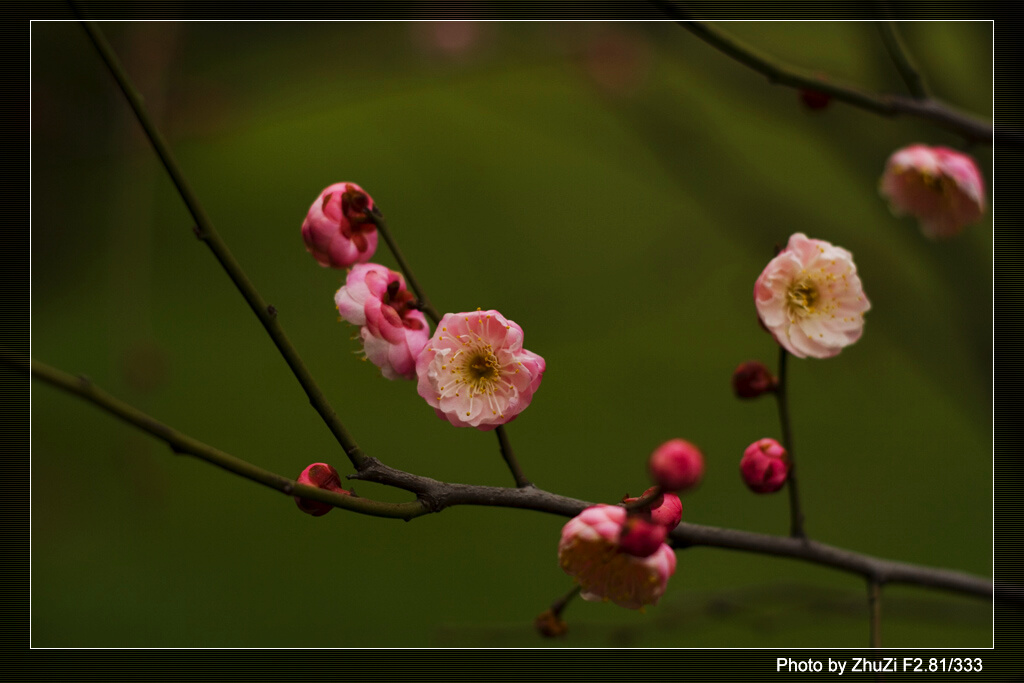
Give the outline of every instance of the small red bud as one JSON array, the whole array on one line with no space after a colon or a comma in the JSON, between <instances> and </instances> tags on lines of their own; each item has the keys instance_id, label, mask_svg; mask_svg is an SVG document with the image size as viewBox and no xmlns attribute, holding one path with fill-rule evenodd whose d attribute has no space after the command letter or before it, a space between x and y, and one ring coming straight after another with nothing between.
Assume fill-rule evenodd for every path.
<instances>
[{"instance_id":1,"label":"small red bud","mask_svg":"<svg viewBox=\"0 0 1024 683\"><path fill-rule=\"evenodd\" d=\"M805 89L800 91L800 98L803 105L810 110L822 110L828 106L833 96L823 92L811 89Z\"/></svg>"},{"instance_id":2,"label":"small red bud","mask_svg":"<svg viewBox=\"0 0 1024 683\"><path fill-rule=\"evenodd\" d=\"M739 365L733 373L732 382L734 392L738 398L755 398L765 393L775 391L778 382L765 365L758 361L748 361Z\"/></svg>"},{"instance_id":3,"label":"small red bud","mask_svg":"<svg viewBox=\"0 0 1024 683\"><path fill-rule=\"evenodd\" d=\"M297 483L332 491L346 495L351 495L350 491L342 488L339 474L336 469L325 463L314 463L305 468L297 479ZM294 498L300 510L314 516L321 516L333 509L332 505L299 497Z\"/></svg>"},{"instance_id":4,"label":"small red bud","mask_svg":"<svg viewBox=\"0 0 1024 683\"><path fill-rule=\"evenodd\" d=\"M629 516L621 529L619 540L619 547L622 552L638 557L647 557L653 554L663 544L668 532L666 527L638 516Z\"/></svg>"},{"instance_id":5,"label":"small red bud","mask_svg":"<svg viewBox=\"0 0 1024 683\"><path fill-rule=\"evenodd\" d=\"M703 477L704 469L704 461L703 456L698 448L692 444L682 439L674 439L664 443L653 452L649 460L649 470L653 479L665 491L684 491L695 487Z\"/></svg>"},{"instance_id":6,"label":"small red bud","mask_svg":"<svg viewBox=\"0 0 1024 683\"><path fill-rule=\"evenodd\" d=\"M788 454L784 448L775 439L763 438L753 443L747 447L741 460L740 467L742 478L750 490L756 493L772 493L781 489L787 480L790 464Z\"/></svg>"},{"instance_id":7,"label":"small red bud","mask_svg":"<svg viewBox=\"0 0 1024 683\"><path fill-rule=\"evenodd\" d=\"M682 513L682 505L678 496L673 493L664 493L651 500L648 507L642 511L634 511L649 517L652 522L666 527L669 532L681 523ZM627 504L636 502L640 497L624 497L622 502ZM643 493L641 497L652 494L658 487L651 487Z\"/></svg>"}]
</instances>

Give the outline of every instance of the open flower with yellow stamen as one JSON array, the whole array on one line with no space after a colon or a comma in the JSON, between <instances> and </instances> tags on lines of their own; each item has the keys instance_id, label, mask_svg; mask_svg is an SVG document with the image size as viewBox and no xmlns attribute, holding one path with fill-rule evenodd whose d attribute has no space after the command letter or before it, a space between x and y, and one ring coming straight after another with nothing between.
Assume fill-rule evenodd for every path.
<instances>
[{"instance_id":1,"label":"open flower with yellow stamen","mask_svg":"<svg viewBox=\"0 0 1024 683\"><path fill-rule=\"evenodd\" d=\"M771 260L755 283L754 296L759 317L764 325L782 347L797 357L827 358L837 355L844 347L857 341L862 334L865 312L870 309L870 303L864 293L851 253L822 240L810 239L800 232L790 237L787 247Z\"/></svg>"},{"instance_id":2,"label":"open flower with yellow stamen","mask_svg":"<svg viewBox=\"0 0 1024 683\"><path fill-rule=\"evenodd\" d=\"M676 570L676 555L667 544L661 543L653 553L642 558L624 551L620 546L622 531L629 515L623 506L596 505L584 510L563 527L558 553L560 566L581 586L581 598L591 601L611 601L623 607L634 609L656 604L664 592L669 578Z\"/></svg>"},{"instance_id":3,"label":"open flower with yellow stamen","mask_svg":"<svg viewBox=\"0 0 1024 683\"><path fill-rule=\"evenodd\" d=\"M418 392L435 410L438 416L456 426L490 430L513 419L530 404L534 393L540 384L545 367L544 358L523 348L523 332L519 325L494 310L478 311L468 313L446 314L439 323L433 336L417 359Z\"/></svg>"}]
</instances>

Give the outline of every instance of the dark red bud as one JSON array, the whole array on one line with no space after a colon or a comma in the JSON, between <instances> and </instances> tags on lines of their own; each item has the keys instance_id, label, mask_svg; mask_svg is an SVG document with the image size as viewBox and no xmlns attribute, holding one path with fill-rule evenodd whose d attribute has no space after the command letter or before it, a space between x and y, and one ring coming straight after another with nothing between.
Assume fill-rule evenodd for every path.
<instances>
[{"instance_id":1,"label":"dark red bud","mask_svg":"<svg viewBox=\"0 0 1024 683\"><path fill-rule=\"evenodd\" d=\"M732 375L732 383L734 391L737 397L746 399L758 397L765 393L775 391L778 382L765 365L757 361L747 361L738 366Z\"/></svg>"}]
</instances>

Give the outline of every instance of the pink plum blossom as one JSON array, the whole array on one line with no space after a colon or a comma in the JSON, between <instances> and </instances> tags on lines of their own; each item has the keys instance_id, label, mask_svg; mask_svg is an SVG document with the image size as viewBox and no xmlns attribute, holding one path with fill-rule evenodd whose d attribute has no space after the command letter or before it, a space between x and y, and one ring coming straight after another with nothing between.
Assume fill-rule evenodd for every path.
<instances>
[{"instance_id":1,"label":"pink plum blossom","mask_svg":"<svg viewBox=\"0 0 1024 683\"><path fill-rule=\"evenodd\" d=\"M368 262L376 250L378 238L375 224L368 218L368 213L374 206L372 198L355 183L334 183L323 190L311 206L302 226L302 235L307 249L322 267L344 268L359 262Z\"/></svg>"},{"instance_id":2,"label":"pink plum blossom","mask_svg":"<svg viewBox=\"0 0 1024 683\"><path fill-rule=\"evenodd\" d=\"M755 283L754 296L759 318L765 327L785 350L797 357L827 358L837 355L844 347L857 341L861 336L864 322L863 315L870 307L850 252L822 240L810 239L800 232L790 236L788 246L769 262Z\"/></svg>"},{"instance_id":3,"label":"pink plum blossom","mask_svg":"<svg viewBox=\"0 0 1024 683\"><path fill-rule=\"evenodd\" d=\"M682 439L672 439L659 446L652 454L648 463L650 473L655 482L659 484L664 491L682 491L691 489L699 483L704 473L704 462L703 455L697 447Z\"/></svg>"},{"instance_id":4,"label":"pink plum blossom","mask_svg":"<svg viewBox=\"0 0 1024 683\"><path fill-rule=\"evenodd\" d=\"M956 235L965 227L980 220L985 210L984 184L979 169L971 157L944 147L933 147L917 144L896 151L889 159L880 182L880 191L889 201L891 210L897 215L909 214L918 218L921 230L928 238L944 238Z\"/></svg>"},{"instance_id":5,"label":"pink plum blossom","mask_svg":"<svg viewBox=\"0 0 1024 683\"><path fill-rule=\"evenodd\" d=\"M429 340L429 328L423 314L415 308L415 298L406 288L403 275L378 264L356 264L349 272L345 284L335 295L335 303L343 319L361 327L360 334L366 356L382 370L382 374L389 379L414 379L416 359Z\"/></svg>"},{"instance_id":6,"label":"pink plum blossom","mask_svg":"<svg viewBox=\"0 0 1024 683\"><path fill-rule=\"evenodd\" d=\"M756 493L770 493L775 492L782 488L787 479L790 465L787 452L776 440L769 438L763 438L753 443L746 448L740 464L742 478L749 488Z\"/></svg>"},{"instance_id":7,"label":"pink plum blossom","mask_svg":"<svg viewBox=\"0 0 1024 683\"><path fill-rule=\"evenodd\" d=\"M529 405L541 381L546 361L540 356L522 348L523 332L519 325L494 310L478 311L468 313L445 314L426 347L417 359L418 393L434 408L437 416L459 427L473 427L486 431L512 420Z\"/></svg>"},{"instance_id":8,"label":"pink plum blossom","mask_svg":"<svg viewBox=\"0 0 1024 683\"><path fill-rule=\"evenodd\" d=\"M637 610L648 604L656 604L664 592L669 578L676 570L676 557L671 548L662 542L649 556L640 557L621 551L619 540L628 515L623 507L609 505L597 505L585 509L563 527L559 548L559 561L561 568L581 585L581 597L590 601L610 600L623 607Z\"/></svg>"}]
</instances>

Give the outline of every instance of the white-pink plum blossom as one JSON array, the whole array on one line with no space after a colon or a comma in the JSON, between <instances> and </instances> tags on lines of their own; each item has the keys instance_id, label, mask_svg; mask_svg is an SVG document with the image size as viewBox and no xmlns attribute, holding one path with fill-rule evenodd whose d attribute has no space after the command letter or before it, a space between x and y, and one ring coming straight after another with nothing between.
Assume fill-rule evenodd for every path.
<instances>
[{"instance_id":1,"label":"white-pink plum blossom","mask_svg":"<svg viewBox=\"0 0 1024 683\"><path fill-rule=\"evenodd\" d=\"M513 419L530 404L545 371L545 362L542 357L523 348L523 332L521 327L495 310L478 311L445 314L427 345L417 359L418 392L435 411L438 416L456 426L490 430Z\"/></svg>"},{"instance_id":2,"label":"white-pink plum blossom","mask_svg":"<svg viewBox=\"0 0 1024 683\"><path fill-rule=\"evenodd\" d=\"M668 580L676 569L676 556L667 544L661 543L654 552L643 558L622 551L620 540L629 513L621 506L597 505L585 509L563 527L558 552L560 567L580 584L582 599L593 601L611 601L623 607L634 609L656 604L665 591Z\"/></svg>"},{"instance_id":3,"label":"white-pink plum blossom","mask_svg":"<svg viewBox=\"0 0 1024 683\"><path fill-rule=\"evenodd\" d=\"M426 345L430 335L424 314L415 308L415 297L406 289L403 275L378 264L356 264L349 270L345 285L335 294L335 303L342 318L353 324L361 326L360 335L367 358L380 368L387 379L415 379L416 359Z\"/></svg>"},{"instance_id":4,"label":"white-pink plum blossom","mask_svg":"<svg viewBox=\"0 0 1024 683\"><path fill-rule=\"evenodd\" d=\"M771 260L756 281L754 288L754 298L760 320L781 346L796 357L828 358L837 355L845 347L857 341L862 334L864 322L863 315L870 307L850 252L822 240L810 239L801 232L790 237L787 247Z\"/></svg>"},{"instance_id":5,"label":"white-pink plum blossom","mask_svg":"<svg viewBox=\"0 0 1024 683\"><path fill-rule=\"evenodd\" d=\"M339 269L370 260L376 250L378 239L375 223L370 220L367 214L375 206L372 199L358 184L343 182L333 184L324 189L312 204L302 225L302 236L307 249L321 266Z\"/></svg>"},{"instance_id":6,"label":"white-pink plum blossom","mask_svg":"<svg viewBox=\"0 0 1024 683\"><path fill-rule=\"evenodd\" d=\"M890 156L880 182L879 191L888 199L892 212L897 215L909 214L917 218L922 231L928 238L944 238L956 235L969 225L979 221L985 210L984 184L978 168L971 156L946 148L915 144L899 150Z\"/></svg>"}]
</instances>

